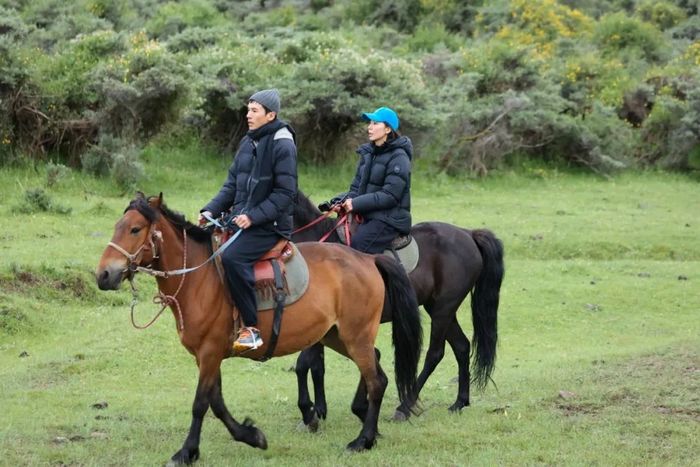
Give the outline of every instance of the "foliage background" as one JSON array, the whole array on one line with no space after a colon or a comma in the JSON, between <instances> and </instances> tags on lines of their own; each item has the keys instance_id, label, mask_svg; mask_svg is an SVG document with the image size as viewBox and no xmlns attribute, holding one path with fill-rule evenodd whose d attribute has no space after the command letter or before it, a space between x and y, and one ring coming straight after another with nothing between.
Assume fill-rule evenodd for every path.
<instances>
[{"instance_id":1,"label":"foliage background","mask_svg":"<svg viewBox=\"0 0 700 467\"><path fill-rule=\"evenodd\" d=\"M144 176L141 149L154 138L185 134L226 154L245 130L244 109L249 94L263 87L279 87L283 97L282 117L293 123L300 137L300 160L311 163L329 163L345 156L363 137L358 114L385 104L394 107L402 118L402 130L416 141L419 156L429 159L433 170L481 175L524 158L545 160L607 174L621 169L650 166L689 171L700 169L700 20L697 4L686 0L489 1L427 0L335 0L253 1L187 0L183 1L127 0L118 3L104 0L2 0L0 6L0 164L4 166L28 160L50 160L98 175L111 175L120 186L130 189Z\"/></svg>"}]
</instances>

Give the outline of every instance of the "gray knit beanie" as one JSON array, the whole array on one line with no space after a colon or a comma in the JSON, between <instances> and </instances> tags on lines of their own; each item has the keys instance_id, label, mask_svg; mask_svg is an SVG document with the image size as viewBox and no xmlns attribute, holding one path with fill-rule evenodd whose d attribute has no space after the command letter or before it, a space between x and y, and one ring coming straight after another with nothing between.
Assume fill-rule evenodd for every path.
<instances>
[{"instance_id":1,"label":"gray knit beanie","mask_svg":"<svg viewBox=\"0 0 700 467\"><path fill-rule=\"evenodd\" d=\"M255 93L250 97L249 101L254 101L262 105L271 111L279 114L280 108L280 98L279 93L277 89L265 89L267 90L262 90Z\"/></svg>"}]
</instances>

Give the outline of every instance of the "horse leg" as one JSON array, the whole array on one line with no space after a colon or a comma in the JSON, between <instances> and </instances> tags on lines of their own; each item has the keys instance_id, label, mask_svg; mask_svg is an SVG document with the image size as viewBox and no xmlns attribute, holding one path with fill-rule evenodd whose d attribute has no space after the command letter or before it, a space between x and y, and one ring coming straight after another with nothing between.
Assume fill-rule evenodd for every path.
<instances>
[{"instance_id":1,"label":"horse leg","mask_svg":"<svg viewBox=\"0 0 700 467\"><path fill-rule=\"evenodd\" d=\"M192 408L192 419L190 429L182 448L172 456L168 465L190 464L196 461L199 457L199 446L202 422L207 410L209 406L209 400L208 398L210 387L209 383L202 379L200 371L200 376Z\"/></svg>"},{"instance_id":2,"label":"horse leg","mask_svg":"<svg viewBox=\"0 0 700 467\"><path fill-rule=\"evenodd\" d=\"M339 353L352 359L358 367L362 378L354 398L352 410L363 422L363 426L358 437L349 443L346 448L351 451L359 451L370 449L374 446L378 432L378 419L384 393L388 384L388 379L378 362L379 353L372 352L373 346L368 343L352 342L352 346L348 346L344 343L354 338L346 336L343 342L337 331L328 333L321 342ZM367 400L367 410L362 409L362 400Z\"/></svg>"},{"instance_id":3,"label":"horse leg","mask_svg":"<svg viewBox=\"0 0 700 467\"><path fill-rule=\"evenodd\" d=\"M325 365L324 346L318 343L313 346L317 348L318 356L311 364L311 372L314 389L314 396L315 400L314 405L314 409L318 417L325 420L327 416L327 405L325 393L325 384L324 380L325 376Z\"/></svg>"},{"instance_id":4,"label":"horse leg","mask_svg":"<svg viewBox=\"0 0 700 467\"><path fill-rule=\"evenodd\" d=\"M255 427L251 419L246 418L241 425L232 417L225 404L222 393L221 375L219 370L216 381L211 390L211 400L210 405L215 416L221 420L235 440L243 442L253 447L257 447L263 449L267 449L267 444L266 439L262 431Z\"/></svg>"},{"instance_id":5,"label":"horse leg","mask_svg":"<svg viewBox=\"0 0 700 467\"><path fill-rule=\"evenodd\" d=\"M316 432L319 424L318 412L310 398L308 387L307 376L310 368L312 370L312 377L314 384L316 396L321 392L323 399L323 403L324 417L325 419L325 396L323 386L323 374L325 370L323 360L323 348L322 344L317 343L301 352L296 362L295 371L297 376L298 390L298 406L301 412L304 425L312 432ZM320 390L318 387L319 383L321 386Z\"/></svg>"},{"instance_id":6,"label":"horse leg","mask_svg":"<svg viewBox=\"0 0 700 467\"><path fill-rule=\"evenodd\" d=\"M422 388L429 377L433 372L444 356L444 350L447 331L452 320L445 318L444 308L438 304L424 305L432 319L431 324L430 342L426 355L423 367L417 379L414 399L410 401L406 400L396 409L393 419L396 421L404 421L408 419L415 404ZM458 302L456 306L460 306Z\"/></svg>"},{"instance_id":7,"label":"horse leg","mask_svg":"<svg viewBox=\"0 0 700 467\"><path fill-rule=\"evenodd\" d=\"M458 412L463 408L470 405L469 397L470 387L469 359L470 349L470 343L460 326L455 316L453 325L449 327L446 338L454 353L458 366L458 391L457 398L454 404L448 408L450 412Z\"/></svg>"},{"instance_id":8,"label":"horse leg","mask_svg":"<svg viewBox=\"0 0 700 467\"><path fill-rule=\"evenodd\" d=\"M364 379L360 378L354 399L353 400L351 407L352 412L359 418L361 422L365 421L369 407L368 395L366 385ZM381 355L379 349L375 348L375 353L377 365L379 365ZM383 371L378 366L378 371Z\"/></svg>"},{"instance_id":9,"label":"horse leg","mask_svg":"<svg viewBox=\"0 0 700 467\"><path fill-rule=\"evenodd\" d=\"M191 464L199 458L199 449L201 430L203 418L211 404L217 416L224 413L228 415L228 420L223 422L228 426L235 427L237 433L241 436L242 440L248 442L246 437L241 433L250 432L251 428L258 431L260 436L256 438L258 442L257 447L266 448L266 442L261 432L248 423L243 425L237 424L225 408L221 394L220 369L221 358L212 358L208 359L199 359L200 376L192 408L192 419L190 429L181 449L172 456L168 465Z\"/></svg>"}]
</instances>

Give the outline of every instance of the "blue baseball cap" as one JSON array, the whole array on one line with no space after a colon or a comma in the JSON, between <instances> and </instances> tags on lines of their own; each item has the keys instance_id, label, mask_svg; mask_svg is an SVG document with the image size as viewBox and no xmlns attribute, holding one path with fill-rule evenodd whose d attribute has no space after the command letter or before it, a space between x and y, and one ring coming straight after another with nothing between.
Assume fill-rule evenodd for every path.
<instances>
[{"instance_id":1,"label":"blue baseball cap","mask_svg":"<svg viewBox=\"0 0 700 467\"><path fill-rule=\"evenodd\" d=\"M362 119L367 121L371 121L380 122L387 124L392 130L397 131L399 127L399 119L395 111L387 107L380 107L372 113L362 113Z\"/></svg>"}]
</instances>

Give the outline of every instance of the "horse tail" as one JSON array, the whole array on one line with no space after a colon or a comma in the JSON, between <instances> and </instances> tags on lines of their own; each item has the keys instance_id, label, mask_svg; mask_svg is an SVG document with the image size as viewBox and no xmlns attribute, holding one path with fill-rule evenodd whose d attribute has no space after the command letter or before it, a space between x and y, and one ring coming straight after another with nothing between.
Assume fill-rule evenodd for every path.
<instances>
[{"instance_id":1,"label":"horse tail","mask_svg":"<svg viewBox=\"0 0 700 467\"><path fill-rule=\"evenodd\" d=\"M472 319L474 331L473 342L475 347L473 363L473 373L472 380L479 389L483 389L490 379L495 363L498 336L497 329L497 314L499 303L500 290L505 271L503 259L504 250L502 242L489 230L485 229L471 230L471 235L480 251L483 261L483 268L471 293Z\"/></svg>"},{"instance_id":2,"label":"horse tail","mask_svg":"<svg viewBox=\"0 0 700 467\"><path fill-rule=\"evenodd\" d=\"M422 346L422 326L416 296L408 277L402 266L392 258L380 254L375 257L375 263L384 280L386 295L385 309L388 303L392 318L392 341L394 349L394 356L395 376L399 397L402 403L405 401L412 405L417 398L416 389L416 377Z\"/></svg>"}]
</instances>

